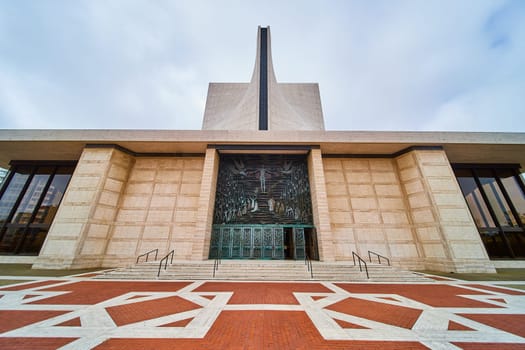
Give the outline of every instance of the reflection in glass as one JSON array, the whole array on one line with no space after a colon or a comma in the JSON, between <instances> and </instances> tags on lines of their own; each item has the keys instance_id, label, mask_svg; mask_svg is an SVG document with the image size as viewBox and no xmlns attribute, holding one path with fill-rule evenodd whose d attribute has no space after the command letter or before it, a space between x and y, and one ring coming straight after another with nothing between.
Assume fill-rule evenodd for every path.
<instances>
[{"instance_id":1,"label":"reflection in glass","mask_svg":"<svg viewBox=\"0 0 525 350\"><path fill-rule=\"evenodd\" d=\"M33 212L41 197L47 182L49 178L49 174L36 174L31 181L30 185L26 191L22 200L17 208L13 217L12 222L21 223L28 223L31 217Z\"/></svg>"},{"instance_id":2,"label":"reflection in glass","mask_svg":"<svg viewBox=\"0 0 525 350\"><path fill-rule=\"evenodd\" d=\"M27 233L24 237L19 249L19 253L24 254L39 254L40 249L43 244L47 234L47 230L39 229L28 229Z\"/></svg>"},{"instance_id":3,"label":"reflection in glass","mask_svg":"<svg viewBox=\"0 0 525 350\"><path fill-rule=\"evenodd\" d=\"M48 231L73 172L74 168L70 166L59 167L53 166L24 165L16 166L12 169L13 174L3 192L0 202L0 253L21 254L37 254L42 246Z\"/></svg>"},{"instance_id":4,"label":"reflection in glass","mask_svg":"<svg viewBox=\"0 0 525 350\"><path fill-rule=\"evenodd\" d=\"M485 165L477 167L467 167L459 166L454 169L459 184L477 227L488 254L492 258L525 258L525 234L523 225L525 218L525 199L522 184L523 173L518 176L517 168L506 167L497 167L491 168Z\"/></svg>"},{"instance_id":5,"label":"reflection in glass","mask_svg":"<svg viewBox=\"0 0 525 350\"><path fill-rule=\"evenodd\" d=\"M43 223L50 224L55 214L58 209L58 206L63 196L66 187L71 177L71 174L57 174L53 179L43 200L33 221L35 223Z\"/></svg>"},{"instance_id":6,"label":"reflection in glass","mask_svg":"<svg viewBox=\"0 0 525 350\"><path fill-rule=\"evenodd\" d=\"M520 180L514 176L513 171L504 169L506 170L499 170L498 174L504 187L512 202L520 218L522 224L525 223L525 196L518 182Z\"/></svg>"},{"instance_id":7,"label":"reflection in glass","mask_svg":"<svg viewBox=\"0 0 525 350\"><path fill-rule=\"evenodd\" d=\"M23 236L23 232L27 229L23 228L11 227L13 228L8 228L4 229L4 233L1 241L0 242L0 253L9 253L15 251L16 248Z\"/></svg>"},{"instance_id":8,"label":"reflection in glass","mask_svg":"<svg viewBox=\"0 0 525 350\"><path fill-rule=\"evenodd\" d=\"M13 176L8 186L0 199L0 224L4 223L8 218L9 214L13 208L30 174L26 169L21 169L21 171L17 171Z\"/></svg>"},{"instance_id":9,"label":"reflection in glass","mask_svg":"<svg viewBox=\"0 0 525 350\"><path fill-rule=\"evenodd\" d=\"M466 169L456 170L456 176L463 194L466 200L474 220L478 228L494 228L496 226L485 203L478 187L470 171Z\"/></svg>"},{"instance_id":10,"label":"reflection in glass","mask_svg":"<svg viewBox=\"0 0 525 350\"><path fill-rule=\"evenodd\" d=\"M496 231L480 231L481 238L489 256L493 258L507 258L511 257L510 252L504 238L503 233Z\"/></svg>"},{"instance_id":11,"label":"reflection in glass","mask_svg":"<svg viewBox=\"0 0 525 350\"><path fill-rule=\"evenodd\" d=\"M477 171L480 182L484 190L490 204L498 221L501 226L511 226L509 227L517 226L517 222L495 179L492 175L490 169L484 169Z\"/></svg>"}]
</instances>

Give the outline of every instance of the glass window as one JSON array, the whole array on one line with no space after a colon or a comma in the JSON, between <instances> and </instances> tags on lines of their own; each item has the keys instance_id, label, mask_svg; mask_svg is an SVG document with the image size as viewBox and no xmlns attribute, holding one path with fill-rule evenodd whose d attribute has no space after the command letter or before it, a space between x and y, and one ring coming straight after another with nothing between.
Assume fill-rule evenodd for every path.
<instances>
[{"instance_id":1,"label":"glass window","mask_svg":"<svg viewBox=\"0 0 525 350\"><path fill-rule=\"evenodd\" d=\"M495 258L525 258L525 230L524 226L525 216L525 199L523 183L523 174L519 174L517 167L477 165L470 166L458 165L454 169L458 182L480 233L481 238L490 257Z\"/></svg>"},{"instance_id":2,"label":"glass window","mask_svg":"<svg viewBox=\"0 0 525 350\"><path fill-rule=\"evenodd\" d=\"M4 233L0 242L0 253L10 253L15 252L18 245L26 229L26 228L11 227L4 229Z\"/></svg>"},{"instance_id":3,"label":"glass window","mask_svg":"<svg viewBox=\"0 0 525 350\"><path fill-rule=\"evenodd\" d=\"M513 227L518 226L515 218L496 181L495 177L490 169L482 169L476 171L480 182L483 188L498 221L501 226Z\"/></svg>"},{"instance_id":4,"label":"glass window","mask_svg":"<svg viewBox=\"0 0 525 350\"><path fill-rule=\"evenodd\" d=\"M22 240L19 245L20 247L18 253L23 254L38 254L42 246L47 235L47 229L42 229L35 228L31 229L28 229L27 234L25 234Z\"/></svg>"},{"instance_id":5,"label":"glass window","mask_svg":"<svg viewBox=\"0 0 525 350\"><path fill-rule=\"evenodd\" d=\"M498 175L501 181L517 212L522 224L525 224L525 196L522 189L519 184L520 179L514 175L514 171L507 169L498 170Z\"/></svg>"},{"instance_id":6,"label":"glass window","mask_svg":"<svg viewBox=\"0 0 525 350\"><path fill-rule=\"evenodd\" d=\"M35 223L43 223L50 224L55 214L58 209L59 204L63 196L68 183L71 177L72 170L68 169L59 169L53 179L39 208L34 220L32 221ZM67 173L66 170L71 170Z\"/></svg>"},{"instance_id":7,"label":"glass window","mask_svg":"<svg viewBox=\"0 0 525 350\"><path fill-rule=\"evenodd\" d=\"M10 182L4 192L0 200L0 225L8 220L9 215L13 208L30 175L31 170L28 168L19 168L13 175Z\"/></svg>"},{"instance_id":8,"label":"glass window","mask_svg":"<svg viewBox=\"0 0 525 350\"><path fill-rule=\"evenodd\" d=\"M29 186L15 212L13 217L12 222L21 223L28 223L32 215L35 208L39 202L51 173L52 169L46 168L48 169L42 169L44 173L42 174L39 173L34 175Z\"/></svg>"},{"instance_id":9,"label":"glass window","mask_svg":"<svg viewBox=\"0 0 525 350\"><path fill-rule=\"evenodd\" d=\"M461 189L476 224L478 228L495 228L496 226L492 218L474 178L470 169L459 169L455 171Z\"/></svg>"},{"instance_id":10,"label":"glass window","mask_svg":"<svg viewBox=\"0 0 525 350\"><path fill-rule=\"evenodd\" d=\"M38 254L46 237L48 231L74 170L73 166L48 165L44 166L19 164L12 167L13 176L8 179L9 183L3 188L0 200L0 253L19 254Z\"/></svg>"}]
</instances>

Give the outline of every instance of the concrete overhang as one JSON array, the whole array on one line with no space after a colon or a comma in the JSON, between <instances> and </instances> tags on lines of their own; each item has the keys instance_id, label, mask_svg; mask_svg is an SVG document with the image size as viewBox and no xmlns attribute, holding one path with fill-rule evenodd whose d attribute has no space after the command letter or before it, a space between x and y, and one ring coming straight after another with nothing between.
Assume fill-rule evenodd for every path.
<instances>
[{"instance_id":1,"label":"concrete overhang","mask_svg":"<svg viewBox=\"0 0 525 350\"><path fill-rule=\"evenodd\" d=\"M525 164L525 133L459 132L399 132L377 131L232 131L210 130L0 130L0 166L6 168L11 160L78 160L84 147L89 144L110 144L117 145L138 154L168 155L178 153L204 153L208 145L226 145L319 146L323 154L334 154L364 156L369 155L392 155L410 147L427 146L440 146L445 150L451 162L456 163L514 163Z\"/></svg>"}]
</instances>

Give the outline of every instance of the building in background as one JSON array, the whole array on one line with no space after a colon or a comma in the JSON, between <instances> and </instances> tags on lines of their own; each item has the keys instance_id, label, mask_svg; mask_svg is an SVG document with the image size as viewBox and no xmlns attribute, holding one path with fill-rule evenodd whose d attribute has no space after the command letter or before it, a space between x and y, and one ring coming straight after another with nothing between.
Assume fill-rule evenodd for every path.
<instances>
[{"instance_id":1,"label":"building in background","mask_svg":"<svg viewBox=\"0 0 525 350\"><path fill-rule=\"evenodd\" d=\"M2 184L4 180L8 173L8 170L1 168L0 169L0 185Z\"/></svg>"},{"instance_id":2,"label":"building in background","mask_svg":"<svg viewBox=\"0 0 525 350\"><path fill-rule=\"evenodd\" d=\"M0 130L0 165L11 169L0 194L0 262L32 262L34 267L50 268L112 267L130 265L139 254L157 248L167 252L174 248L176 259L198 261L220 256L232 259L303 259L305 255L327 262L351 260L353 251L366 256L368 249L390 257L394 264L407 268L465 272L493 272L495 267L518 266L525 255L525 192L522 170L525 159L525 133L325 131L318 84L278 83L273 69L269 28L259 28L255 66L251 81L246 83L210 83L202 130L187 131L165 130Z\"/></svg>"}]
</instances>

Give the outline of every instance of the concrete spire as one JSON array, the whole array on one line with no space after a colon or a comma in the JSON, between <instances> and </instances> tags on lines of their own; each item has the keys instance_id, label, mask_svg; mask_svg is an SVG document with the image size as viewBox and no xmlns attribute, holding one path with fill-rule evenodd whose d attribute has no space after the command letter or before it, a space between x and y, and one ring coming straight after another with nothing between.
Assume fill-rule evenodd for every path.
<instances>
[{"instance_id":1,"label":"concrete spire","mask_svg":"<svg viewBox=\"0 0 525 350\"><path fill-rule=\"evenodd\" d=\"M297 83L278 83L275 76L272 58L270 27L259 27L258 28L255 65L250 83L210 83L208 93L202 129L218 130L324 130L324 125L318 84L314 83L305 84Z\"/></svg>"},{"instance_id":2,"label":"concrete spire","mask_svg":"<svg viewBox=\"0 0 525 350\"><path fill-rule=\"evenodd\" d=\"M276 79L273 66L272 56L270 26L264 27L258 26L257 38L256 55L255 65L250 83L259 83L260 76L261 54L261 47L264 45L262 36L266 37L266 43L267 71L267 75L268 81L272 81L276 83Z\"/></svg>"}]
</instances>

